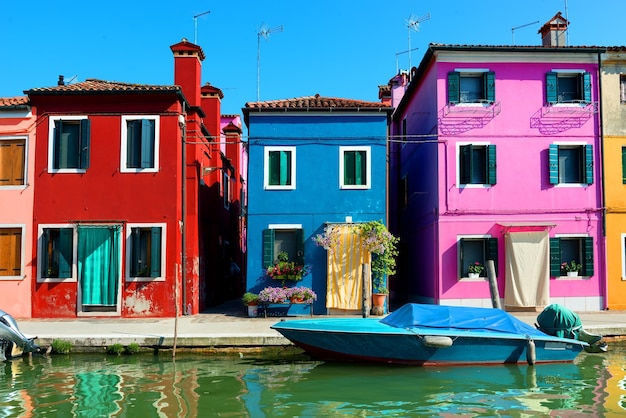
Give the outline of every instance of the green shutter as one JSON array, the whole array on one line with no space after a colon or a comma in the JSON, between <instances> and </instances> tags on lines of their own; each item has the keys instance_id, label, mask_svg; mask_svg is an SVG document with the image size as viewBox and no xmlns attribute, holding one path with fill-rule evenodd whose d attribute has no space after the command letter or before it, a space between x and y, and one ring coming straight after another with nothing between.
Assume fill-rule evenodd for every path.
<instances>
[{"instance_id":1,"label":"green shutter","mask_svg":"<svg viewBox=\"0 0 626 418\"><path fill-rule=\"evenodd\" d=\"M584 169L585 177L585 184L593 184L593 145L584 145L585 157L585 171Z\"/></svg>"},{"instance_id":2,"label":"green shutter","mask_svg":"<svg viewBox=\"0 0 626 418\"><path fill-rule=\"evenodd\" d=\"M141 155L141 168L150 168L154 167L155 132L154 125L154 120L142 119L141 122L141 145L140 149Z\"/></svg>"},{"instance_id":3,"label":"green shutter","mask_svg":"<svg viewBox=\"0 0 626 418\"><path fill-rule=\"evenodd\" d=\"M344 160L343 177L344 175L344 185L354 185L356 180L355 179L355 170L356 160L355 153L350 151L345 151L343 156Z\"/></svg>"},{"instance_id":4,"label":"green shutter","mask_svg":"<svg viewBox=\"0 0 626 418\"><path fill-rule=\"evenodd\" d=\"M448 72L448 81L447 85L448 89L447 91L448 95L448 103L460 103L460 72Z\"/></svg>"},{"instance_id":5,"label":"green shutter","mask_svg":"<svg viewBox=\"0 0 626 418\"><path fill-rule=\"evenodd\" d=\"M50 238L50 229L44 229L41 238L41 254L40 252L41 266L40 264L41 271L39 275L41 277L49 277L48 273L49 263L50 260L48 254L48 249Z\"/></svg>"},{"instance_id":6,"label":"green shutter","mask_svg":"<svg viewBox=\"0 0 626 418\"><path fill-rule=\"evenodd\" d=\"M304 265L305 260L304 251L305 242L304 244L304 233L303 229L299 229L295 231L296 238L296 262L303 265Z\"/></svg>"},{"instance_id":7,"label":"green shutter","mask_svg":"<svg viewBox=\"0 0 626 418\"><path fill-rule=\"evenodd\" d=\"M558 99L557 82L557 73L553 72L548 72L546 75L546 96L548 104L557 103Z\"/></svg>"},{"instance_id":8,"label":"green shutter","mask_svg":"<svg viewBox=\"0 0 626 418\"><path fill-rule=\"evenodd\" d=\"M587 103L591 103L591 76L589 72L584 72L581 77L582 83L583 100Z\"/></svg>"},{"instance_id":9,"label":"green shutter","mask_svg":"<svg viewBox=\"0 0 626 418\"><path fill-rule=\"evenodd\" d=\"M81 119L80 124L79 152L80 164L79 168L84 169L88 169L90 162L90 119Z\"/></svg>"},{"instance_id":10,"label":"green shutter","mask_svg":"<svg viewBox=\"0 0 626 418\"><path fill-rule=\"evenodd\" d=\"M486 256L486 260L493 260L494 264L494 268L496 276L498 275L498 242L497 238L488 238L487 241Z\"/></svg>"},{"instance_id":11,"label":"green shutter","mask_svg":"<svg viewBox=\"0 0 626 418\"><path fill-rule=\"evenodd\" d=\"M465 239L461 237L460 242L459 249L460 253L459 256L460 264L458 268L459 277L464 277L464 272L465 274L464 268L465 264L464 255L464 249Z\"/></svg>"},{"instance_id":12,"label":"green shutter","mask_svg":"<svg viewBox=\"0 0 626 418\"><path fill-rule=\"evenodd\" d=\"M268 165L269 165L268 169L269 185L280 185L280 152L276 151L270 151L268 158Z\"/></svg>"},{"instance_id":13,"label":"green shutter","mask_svg":"<svg viewBox=\"0 0 626 418\"><path fill-rule=\"evenodd\" d=\"M622 180L623 184L626 184L626 147L622 147Z\"/></svg>"},{"instance_id":14,"label":"green shutter","mask_svg":"<svg viewBox=\"0 0 626 418\"><path fill-rule=\"evenodd\" d=\"M151 227L151 256L150 277L157 277L161 276L161 236L162 236L160 227Z\"/></svg>"},{"instance_id":15,"label":"green shutter","mask_svg":"<svg viewBox=\"0 0 626 418\"><path fill-rule=\"evenodd\" d=\"M280 175L280 180L279 185L288 185L289 183L288 181L290 172L289 171L289 152L285 151L280 151L280 161L279 165Z\"/></svg>"},{"instance_id":16,"label":"green shutter","mask_svg":"<svg viewBox=\"0 0 626 418\"><path fill-rule=\"evenodd\" d=\"M594 261L593 254L594 248L593 237L584 237L583 254L583 267L582 272L583 276L594 276Z\"/></svg>"},{"instance_id":17,"label":"green shutter","mask_svg":"<svg viewBox=\"0 0 626 418\"><path fill-rule=\"evenodd\" d=\"M550 238L549 242L550 250L550 276L555 277L561 277L561 261L560 238Z\"/></svg>"},{"instance_id":18,"label":"green shutter","mask_svg":"<svg viewBox=\"0 0 626 418\"><path fill-rule=\"evenodd\" d=\"M63 120L54 120L55 127L54 127L53 150L53 169L60 169L60 160L61 134L63 130Z\"/></svg>"},{"instance_id":19,"label":"green shutter","mask_svg":"<svg viewBox=\"0 0 626 418\"><path fill-rule=\"evenodd\" d=\"M495 73L491 71L484 73L484 79L483 83L485 91L485 97L487 101L491 102L495 102Z\"/></svg>"},{"instance_id":20,"label":"green shutter","mask_svg":"<svg viewBox=\"0 0 626 418\"><path fill-rule=\"evenodd\" d=\"M496 164L496 145L488 145L487 148L487 174L488 184L495 186L497 177L496 172L497 165Z\"/></svg>"},{"instance_id":21,"label":"green shutter","mask_svg":"<svg viewBox=\"0 0 626 418\"><path fill-rule=\"evenodd\" d=\"M472 169L471 171L473 146L471 144L469 145L460 146L460 180L461 184L467 184L471 183L471 177Z\"/></svg>"},{"instance_id":22,"label":"green shutter","mask_svg":"<svg viewBox=\"0 0 626 418\"><path fill-rule=\"evenodd\" d=\"M274 245L275 229L264 229L262 237L263 237L262 248L262 260L264 268L270 266L274 265Z\"/></svg>"},{"instance_id":23,"label":"green shutter","mask_svg":"<svg viewBox=\"0 0 626 418\"><path fill-rule=\"evenodd\" d=\"M357 185L362 185L364 184L363 173L363 165L365 164L364 157L360 151L356 151L354 152L355 158L355 173L354 171L355 180L354 184Z\"/></svg>"},{"instance_id":24,"label":"green shutter","mask_svg":"<svg viewBox=\"0 0 626 418\"><path fill-rule=\"evenodd\" d=\"M559 162L558 164L559 158L559 150L558 145L550 144L549 149L549 176L550 184L559 184Z\"/></svg>"},{"instance_id":25,"label":"green shutter","mask_svg":"<svg viewBox=\"0 0 626 418\"><path fill-rule=\"evenodd\" d=\"M68 278L72 277L72 273L73 247L72 243L73 241L73 228L61 228L59 231L59 250L58 248L59 256L59 278Z\"/></svg>"},{"instance_id":26,"label":"green shutter","mask_svg":"<svg viewBox=\"0 0 626 418\"><path fill-rule=\"evenodd\" d=\"M130 240L131 250L130 271L129 273L132 278L138 276L139 269L138 266L138 262L141 246L141 236L139 228L131 228L131 235Z\"/></svg>"}]
</instances>

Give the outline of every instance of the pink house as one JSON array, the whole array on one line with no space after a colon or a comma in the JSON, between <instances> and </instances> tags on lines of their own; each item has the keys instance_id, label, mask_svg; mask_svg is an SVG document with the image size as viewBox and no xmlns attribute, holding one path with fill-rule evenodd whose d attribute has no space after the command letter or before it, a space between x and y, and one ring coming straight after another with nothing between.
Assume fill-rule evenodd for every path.
<instances>
[{"instance_id":1,"label":"pink house","mask_svg":"<svg viewBox=\"0 0 626 418\"><path fill-rule=\"evenodd\" d=\"M602 207L600 126L598 116L598 71L600 48L552 46L548 43L541 46L477 46L431 44L418 67L412 69L408 84L394 86L406 90L394 113L391 128L390 166L392 231L401 236L402 244L399 271L393 287L395 295L407 295L408 300L437 304L491 307L493 296L487 274L492 260L500 304L507 310L540 310L550 303L558 303L579 311L596 311L606 307L605 270Z\"/></svg>"},{"instance_id":2,"label":"pink house","mask_svg":"<svg viewBox=\"0 0 626 418\"><path fill-rule=\"evenodd\" d=\"M34 153L35 139L34 132L35 120L26 95L17 97L0 98L0 308L15 317L31 317L31 284L32 236L33 202L34 180Z\"/></svg>"}]
</instances>

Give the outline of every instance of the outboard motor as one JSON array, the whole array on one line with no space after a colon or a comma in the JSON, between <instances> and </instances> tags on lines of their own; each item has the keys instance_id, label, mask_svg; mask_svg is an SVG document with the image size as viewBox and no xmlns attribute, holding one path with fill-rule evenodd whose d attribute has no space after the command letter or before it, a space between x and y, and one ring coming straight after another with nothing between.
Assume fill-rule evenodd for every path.
<instances>
[{"instance_id":1,"label":"outboard motor","mask_svg":"<svg viewBox=\"0 0 626 418\"><path fill-rule=\"evenodd\" d=\"M16 322L12 316L4 311L0 310L0 346L2 349L1 355L5 356L5 359L10 358L13 347L14 344L21 348L24 353L37 353L41 351L41 348L33 341L37 338L28 338L20 331Z\"/></svg>"},{"instance_id":2,"label":"outboard motor","mask_svg":"<svg viewBox=\"0 0 626 418\"><path fill-rule=\"evenodd\" d=\"M589 344L584 351L597 353L607 351L608 347L607 343L602 340L602 336L590 333L585 330L579 316L574 312L563 306L558 304L551 304L542 311L537 318L538 324L535 325L539 330L549 335L565 338L575 339Z\"/></svg>"}]
</instances>

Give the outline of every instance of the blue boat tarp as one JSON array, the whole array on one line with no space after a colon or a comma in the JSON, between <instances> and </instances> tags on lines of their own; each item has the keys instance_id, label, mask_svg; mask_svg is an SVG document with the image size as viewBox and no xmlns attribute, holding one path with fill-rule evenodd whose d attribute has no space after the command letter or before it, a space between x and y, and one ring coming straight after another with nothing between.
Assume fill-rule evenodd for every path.
<instances>
[{"instance_id":1,"label":"blue boat tarp","mask_svg":"<svg viewBox=\"0 0 626 418\"><path fill-rule=\"evenodd\" d=\"M446 329L477 331L488 331L517 334L541 337L545 338L546 334L523 322L504 311L499 309L434 305L409 303L403 306L380 321L387 325L399 328Z\"/></svg>"}]
</instances>

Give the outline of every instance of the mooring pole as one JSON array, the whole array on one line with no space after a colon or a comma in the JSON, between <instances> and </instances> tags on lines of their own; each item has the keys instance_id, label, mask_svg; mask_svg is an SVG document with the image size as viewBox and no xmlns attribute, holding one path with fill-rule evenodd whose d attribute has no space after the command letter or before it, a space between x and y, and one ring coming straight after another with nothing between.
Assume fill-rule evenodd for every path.
<instances>
[{"instance_id":1,"label":"mooring pole","mask_svg":"<svg viewBox=\"0 0 626 418\"><path fill-rule=\"evenodd\" d=\"M492 304L493 308L502 309L501 305L500 298L497 286L497 277L496 277L494 261L492 260L487 260L486 266L487 268L487 274L489 282Z\"/></svg>"},{"instance_id":2,"label":"mooring pole","mask_svg":"<svg viewBox=\"0 0 626 418\"><path fill-rule=\"evenodd\" d=\"M370 289L369 271L368 264L362 264L362 314L363 318L369 317L371 292Z\"/></svg>"}]
</instances>

